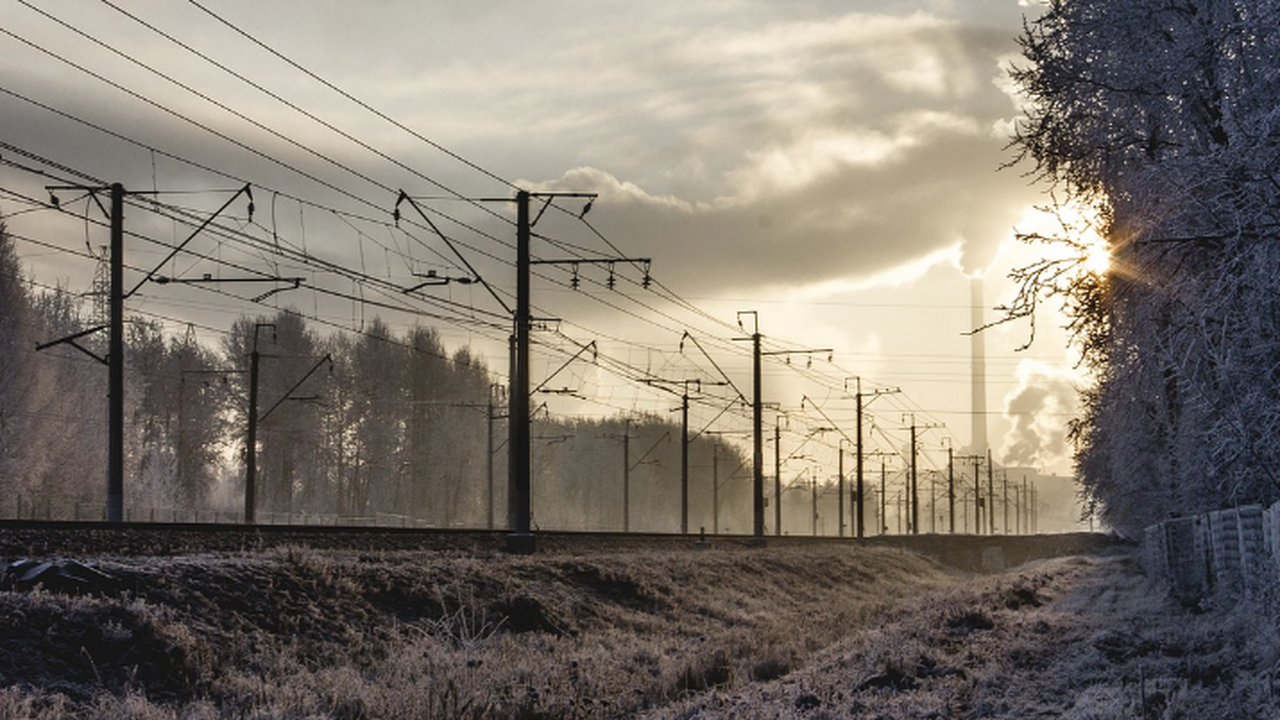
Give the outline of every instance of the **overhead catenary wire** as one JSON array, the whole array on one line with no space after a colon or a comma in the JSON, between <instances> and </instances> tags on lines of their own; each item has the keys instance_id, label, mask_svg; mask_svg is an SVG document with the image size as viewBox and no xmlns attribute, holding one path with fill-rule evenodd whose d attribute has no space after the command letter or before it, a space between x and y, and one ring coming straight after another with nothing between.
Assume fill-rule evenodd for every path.
<instances>
[{"instance_id":1,"label":"overhead catenary wire","mask_svg":"<svg viewBox=\"0 0 1280 720\"><path fill-rule=\"evenodd\" d=\"M656 308L628 295L609 294L598 296L592 295L592 299L611 309L625 312L632 317L642 317L645 310L652 310ZM663 295L663 299L682 309L680 310L691 312L702 321L710 322L719 326L728 327L728 323L723 320L703 311L671 292L669 297ZM680 329L683 324L682 320L672 315L667 315L665 321L647 319L651 326L659 329L674 330ZM745 352L729 343L723 342L718 337L711 341L718 344L717 353L729 353L738 358L746 357ZM829 387L836 385L839 380L816 372L809 379ZM568 319L565 323L566 327L571 327L593 337L597 335L591 329ZM590 223L584 223L604 242L610 246L614 247L603 234L599 233ZM625 298L626 303L636 302L636 310L621 303L610 300L614 297ZM634 346L635 343L614 336L608 341ZM643 377L645 373L639 372L639 368L632 367L627 369L635 377ZM347 299L362 300L367 299L362 297L357 299L354 293L347 293ZM594 288L600 288L601 284L597 281L589 284ZM510 262L503 258L494 255L494 259L504 262ZM547 238L549 242L560 243L557 239ZM545 349L551 349L549 345L539 344ZM502 180L498 176L492 175L493 179ZM489 329L498 330L499 326L495 326ZM626 282L635 282L628 277ZM359 282L367 282L362 277ZM675 327L665 324L674 323ZM612 360L605 360L606 365ZM197 3L193 3L199 7L204 8ZM359 222L365 222L364 217ZM400 311L405 308L397 307ZM343 215L344 219L350 215ZM385 205L381 209L385 211Z\"/></svg>"},{"instance_id":2,"label":"overhead catenary wire","mask_svg":"<svg viewBox=\"0 0 1280 720\"><path fill-rule=\"evenodd\" d=\"M612 306L616 309L620 309L621 308L617 308L617 306L607 301L604 301L597 297L597 301L602 302L606 305L608 306ZM226 139L226 136L222 135L218 135L223 138ZM304 173L303 174L304 176L308 176L308 174ZM181 114L178 114L179 117L181 117ZM635 315L635 313L631 313L634 315ZM348 193L347 193L348 195L350 194Z\"/></svg>"}]
</instances>

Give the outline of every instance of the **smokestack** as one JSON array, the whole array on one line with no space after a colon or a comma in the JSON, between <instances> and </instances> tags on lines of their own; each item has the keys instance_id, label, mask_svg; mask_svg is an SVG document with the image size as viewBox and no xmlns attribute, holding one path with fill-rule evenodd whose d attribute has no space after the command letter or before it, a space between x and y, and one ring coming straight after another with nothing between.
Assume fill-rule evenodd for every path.
<instances>
[{"instance_id":1,"label":"smokestack","mask_svg":"<svg viewBox=\"0 0 1280 720\"><path fill-rule=\"evenodd\" d=\"M987 402L985 352L985 333L975 331L971 336L971 353L972 371L971 388L972 440L971 451L976 454L984 454L989 448L987 429ZM983 279L979 276L971 278L971 323L974 330L984 327L984 298Z\"/></svg>"}]
</instances>

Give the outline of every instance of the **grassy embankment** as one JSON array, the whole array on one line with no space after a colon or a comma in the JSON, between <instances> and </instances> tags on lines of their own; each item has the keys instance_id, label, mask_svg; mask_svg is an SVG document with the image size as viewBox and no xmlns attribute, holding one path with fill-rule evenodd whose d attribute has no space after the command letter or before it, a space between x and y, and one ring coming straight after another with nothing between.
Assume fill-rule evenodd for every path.
<instances>
[{"instance_id":1,"label":"grassy embankment","mask_svg":"<svg viewBox=\"0 0 1280 720\"><path fill-rule=\"evenodd\" d=\"M1141 713L1145 701L1149 717L1173 717L1172 708L1225 710L1270 701L1262 670L1270 637L1255 614L1192 615L1152 593L1126 560L1092 558L1046 561L999 575L969 575L899 549L846 547L745 549L725 544L706 550L542 554L532 557L452 552L363 553L295 548L163 558L102 558L96 564L117 579L105 594L75 596L39 591L0 591L0 717L274 717L622 717L648 712L656 716L1017 717L1076 712L1075 717L1113 717L1111 710Z\"/></svg>"}]
</instances>

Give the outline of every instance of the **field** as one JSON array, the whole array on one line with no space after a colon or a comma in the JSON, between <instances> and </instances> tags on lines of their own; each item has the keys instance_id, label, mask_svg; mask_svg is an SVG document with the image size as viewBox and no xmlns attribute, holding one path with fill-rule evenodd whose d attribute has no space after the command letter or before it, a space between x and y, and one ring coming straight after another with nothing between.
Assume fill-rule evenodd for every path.
<instances>
[{"instance_id":1,"label":"field","mask_svg":"<svg viewBox=\"0 0 1280 720\"><path fill-rule=\"evenodd\" d=\"M484 549L416 550L318 549L299 545L147 555L114 553L79 558L111 576L82 593L9 585L0 594L0 717L189 718L575 717L1140 718L1275 717L1280 710L1272 688L1277 649L1274 618L1260 606L1182 608L1148 583L1125 550L1107 549L1028 562L1013 569L984 573L893 547L840 545L747 547L739 542L715 542L708 548L551 548L526 558ZM0 545L15 560L13 536Z\"/></svg>"}]
</instances>

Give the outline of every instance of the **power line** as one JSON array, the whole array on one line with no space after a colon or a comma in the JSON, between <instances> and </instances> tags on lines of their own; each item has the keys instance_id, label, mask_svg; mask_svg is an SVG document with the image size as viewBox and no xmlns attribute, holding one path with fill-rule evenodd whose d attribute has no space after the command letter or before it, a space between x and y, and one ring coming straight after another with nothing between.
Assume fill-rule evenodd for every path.
<instances>
[{"instance_id":1,"label":"power line","mask_svg":"<svg viewBox=\"0 0 1280 720\"><path fill-rule=\"evenodd\" d=\"M659 284L659 286L668 294L664 296L660 295L663 299L673 303L683 310L693 313L702 320L706 320L725 327L729 327L729 324L720 319L705 312L671 292ZM638 312L629 308L624 308L620 303L592 294L584 293L585 296L591 297L593 301L598 302L607 307L616 311L624 312L632 317L642 319L649 323L654 327L661 329L674 331L675 329L665 325L661 321L650 318L645 318ZM678 318L650 305L628 295L621 295L629 302L633 302L639 307L652 312L659 313L667 320L676 323L678 327L682 324ZM820 383L828 387L830 387L836 383L835 379L829 375L821 373L813 373L806 376L807 380ZM555 244L560 247L573 247L575 252L582 252L586 250L553 238L544 238L549 242ZM611 247L615 247L604 235L600 233L592 226L588 223L584 223L596 234L599 239ZM365 303L366 298L362 296L358 297L350 293L346 293L343 298L364 304L372 304L370 303ZM361 277L354 277L347 275L348 277L352 277L353 282L368 282L372 285L374 281L366 273ZM411 310L402 306L391 306L389 303L384 305L390 309L408 312ZM321 262L315 258L307 258L305 251L302 256L306 262ZM493 255L488 255L493 259L510 264L510 260L505 260ZM366 200L361 202L372 207L377 207L377 205ZM590 284L595 287L600 287L599 281L591 281ZM622 343L627 343L627 341L616 338L610 340ZM720 349L723 351L734 347L730 344ZM343 193L355 199L356 195L350 193ZM48 109L48 107L32 101L28 101ZM362 218L362 221L373 221L369 218ZM352 217L348 213L339 217ZM490 175L495 179L502 180L495 175ZM330 209L335 213L342 212L335 209ZM626 282L634 282L630 278L626 278ZM204 8L197 3L193 3L203 10ZM55 110L65 117L70 116ZM209 171L216 172L210 168L204 168ZM302 172L303 177L311 177ZM565 211L557 206L556 206L558 210ZM12 95L16 93L5 91ZM715 342L719 343L721 342L718 338ZM117 134L116 137L124 137ZM433 208L431 212L437 212ZM263 230L267 229L259 225ZM496 240L493 236L487 236ZM807 374L801 373L802 377ZM298 66L301 69L305 71L305 69ZM314 205L312 202L307 204ZM743 353L734 353L741 355ZM152 148L153 152L156 149ZM53 57L60 57L55 55ZM635 343L630 344L634 346ZM27 98L21 98L25 100ZM180 114L178 117L182 117ZM172 157L178 157L170 155ZM244 236L247 238L250 236ZM583 327L577 326L574 327Z\"/></svg>"},{"instance_id":2,"label":"power line","mask_svg":"<svg viewBox=\"0 0 1280 720\"><path fill-rule=\"evenodd\" d=\"M190 3L217 21L292 67L371 113L466 166L512 189L517 189L514 184L468 159L450 150L385 114L310 70L227 20L195 0L189 0Z\"/></svg>"}]
</instances>

